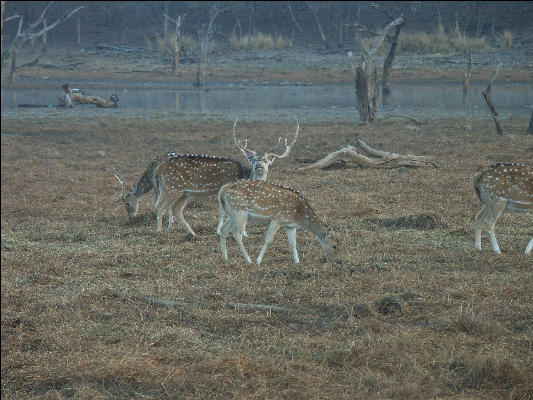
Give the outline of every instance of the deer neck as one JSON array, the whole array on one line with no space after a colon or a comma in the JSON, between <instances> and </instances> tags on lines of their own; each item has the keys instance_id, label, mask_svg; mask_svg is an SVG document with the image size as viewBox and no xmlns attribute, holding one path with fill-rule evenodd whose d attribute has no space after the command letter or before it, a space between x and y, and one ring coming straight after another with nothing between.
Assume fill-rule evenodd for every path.
<instances>
[{"instance_id":1,"label":"deer neck","mask_svg":"<svg viewBox=\"0 0 533 400\"><path fill-rule=\"evenodd\" d=\"M137 183L131 188L129 192L130 196L138 200L139 199L154 188L154 170L162 161L161 157L156 157L152 163L147 167L144 173Z\"/></svg>"},{"instance_id":2,"label":"deer neck","mask_svg":"<svg viewBox=\"0 0 533 400\"><path fill-rule=\"evenodd\" d=\"M326 240L327 234L327 228L325 224L320 220L312 209L308 206L307 212L303 212L299 220L299 225L303 228L308 230L321 242Z\"/></svg>"}]
</instances>

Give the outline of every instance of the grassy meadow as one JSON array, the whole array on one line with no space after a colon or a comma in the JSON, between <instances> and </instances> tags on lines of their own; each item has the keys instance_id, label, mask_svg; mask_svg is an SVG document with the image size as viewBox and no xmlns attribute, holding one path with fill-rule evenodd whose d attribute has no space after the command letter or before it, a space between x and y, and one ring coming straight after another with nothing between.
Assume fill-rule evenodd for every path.
<instances>
[{"instance_id":1,"label":"grassy meadow","mask_svg":"<svg viewBox=\"0 0 533 400\"><path fill-rule=\"evenodd\" d=\"M154 156L171 151L241 157L231 140L232 121L215 119L118 117L109 114L96 118L65 115L61 110L47 117L1 119L1 275L2 399L96 399L100 398L193 399L255 398L262 399L503 399L524 400L533 398L533 258L523 252L533 233L533 215L504 213L495 228L503 255L494 254L484 230L481 251L473 250L473 218L481 207L472 190L472 175L478 168L497 161L533 162L533 136L524 135L528 120L516 117L502 122L507 135L498 138L491 120L442 119L421 121L383 120L367 126L342 122L300 123L300 137L288 158L274 162L268 179L291 186L302 192L321 219L333 228L345 252L342 266L331 263L312 234L298 229L299 264L295 265L284 231L279 231L260 265L246 264L232 237L228 237L228 263L222 263L216 229L218 215L216 200L190 203L183 214L198 236L191 237L180 224L158 233L150 210L151 194L142 199L138 216L128 221L111 165L121 173L129 186L139 177ZM298 171L297 167L351 143L356 135L378 150L432 156L439 168L370 169L339 163L323 170ZM292 136L294 123L273 120L265 122L239 122L237 134L248 139L249 146L265 151L281 136ZM263 244L266 226L252 225L244 244L254 260ZM265 310L260 305L285 308Z\"/></svg>"}]
</instances>

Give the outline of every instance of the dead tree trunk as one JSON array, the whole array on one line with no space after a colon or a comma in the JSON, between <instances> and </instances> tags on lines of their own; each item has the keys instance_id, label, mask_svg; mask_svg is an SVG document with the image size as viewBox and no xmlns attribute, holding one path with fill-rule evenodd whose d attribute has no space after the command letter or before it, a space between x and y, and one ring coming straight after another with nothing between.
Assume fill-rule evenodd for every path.
<instances>
[{"instance_id":1,"label":"dead tree trunk","mask_svg":"<svg viewBox=\"0 0 533 400\"><path fill-rule=\"evenodd\" d=\"M404 18L401 16L388 24L380 35L375 40L372 48L367 54L362 56L361 60L358 66L356 68L353 60L353 56L350 56L350 60L354 76L355 88L359 106L360 121L365 122L370 122L374 120L377 110L377 96L375 96L371 104L370 99L370 88L368 84L368 77L370 73L373 73L373 60L378 50L389 31L393 28L404 24ZM374 89L374 94L378 93L375 86ZM375 80L374 80L375 84L380 84Z\"/></svg>"},{"instance_id":2,"label":"dead tree trunk","mask_svg":"<svg viewBox=\"0 0 533 400\"><path fill-rule=\"evenodd\" d=\"M533 111L531 117L528 128L526 132L526 134L532 134L533 136Z\"/></svg>"},{"instance_id":3,"label":"dead tree trunk","mask_svg":"<svg viewBox=\"0 0 533 400\"><path fill-rule=\"evenodd\" d=\"M194 84L195 87L202 87L204 82L204 69L208 62L208 50L209 44L213 36L213 25L216 18L219 14L227 10L229 8L220 9L218 5L216 4L210 8L210 16L209 21L200 37L199 43L200 51L200 58L199 63L197 67L196 80Z\"/></svg>"},{"instance_id":4,"label":"dead tree trunk","mask_svg":"<svg viewBox=\"0 0 533 400\"><path fill-rule=\"evenodd\" d=\"M470 77L473 61L472 53L469 53L469 58L468 65L463 82L463 105L466 107L468 104L468 97L469 85Z\"/></svg>"},{"instance_id":5,"label":"dead tree trunk","mask_svg":"<svg viewBox=\"0 0 533 400\"><path fill-rule=\"evenodd\" d=\"M389 50L388 54L384 61L383 68L382 88L382 92L384 96L391 92L391 77L392 65L394 60L395 54L397 48L401 27L406 23L404 22L396 26L394 36L390 37L389 41L391 46Z\"/></svg>"},{"instance_id":6,"label":"dead tree trunk","mask_svg":"<svg viewBox=\"0 0 533 400\"><path fill-rule=\"evenodd\" d=\"M175 30L173 36L168 35L168 33L165 34L166 38L164 40L164 50L171 58L172 62L171 75L178 75L179 65L179 59L181 47L181 39L182 17L178 15L175 20L171 18L165 14L165 19L172 21L175 25ZM183 18L186 16L184 14Z\"/></svg>"},{"instance_id":7,"label":"dead tree trunk","mask_svg":"<svg viewBox=\"0 0 533 400\"><path fill-rule=\"evenodd\" d=\"M328 49L328 44L327 39L322 28L320 21L315 11L310 4L306 0L305 4L310 11L313 16L320 34L322 42L324 46L324 49Z\"/></svg>"},{"instance_id":8,"label":"dead tree trunk","mask_svg":"<svg viewBox=\"0 0 533 400\"><path fill-rule=\"evenodd\" d=\"M498 119L498 114L492 101L491 97L491 93L492 85L494 81L496 76L503 64L501 63L497 66L496 70L492 73L486 90L482 92L483 95L491 113L496 127L496 131L498 135L503 135L503 130L500 123Z\"/></svg>"}]
</instances>

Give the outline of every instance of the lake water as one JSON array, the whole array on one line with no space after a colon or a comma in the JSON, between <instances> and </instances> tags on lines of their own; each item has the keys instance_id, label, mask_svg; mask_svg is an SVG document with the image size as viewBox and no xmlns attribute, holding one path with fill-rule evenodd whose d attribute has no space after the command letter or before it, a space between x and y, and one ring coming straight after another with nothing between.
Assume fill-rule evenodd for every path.
<instances>
[{"instance_id":1,"label":"lake water","mask_svg":"<svg viewBox=\"0 0 533 400\"><path fill-rule=\"evenodd\" d=\"M355 92L352 84L344 85L327 85L247 86L243 87L227 86L212 87L208 89L194 89L190 87L180 87L156 90L138 88L125 90L86 90L87 94L107 97L114 92L120 97L118 109L110 110L97 109L91 105L78 106L73 110L74 114L82 113L90 115L100 113L163 113L170 116L174 113L208 116L225 116L232 119L236 116L242 119L272 118L289 115L294 115L303 120L338 119L352 121L358 121ZM382 98L378 116L395 115L407 115L417 118L458 116L491 117L481 92L486 88L486 84L471 84L466 108L463 103L462 83L393 83L392 93L385 103ZM49 105L54 109L62 92L59 84L57 89L1 89L1 107L3 116L9 116L46 113L48 108L19 108L20 104ZM496 82L491 93L496 108L502 118L512 115L530 117L533 107L533 82Z\"/></svg>"}]
</instances>

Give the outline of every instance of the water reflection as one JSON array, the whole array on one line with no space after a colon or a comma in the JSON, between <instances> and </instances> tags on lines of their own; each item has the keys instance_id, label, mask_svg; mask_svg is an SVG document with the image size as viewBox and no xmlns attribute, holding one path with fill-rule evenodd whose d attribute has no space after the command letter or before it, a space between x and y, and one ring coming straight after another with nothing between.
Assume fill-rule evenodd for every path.
<instances>
[{"instance_id":1,"label":"water reflection","mask_svg":"<svg viewBox=\"0 0 533 400\"><path fill-rule=\"evenodd\" d=\"M282 86L248 87L235 89L221 88L190 90L192 89L158 90L88 90L88 94L106 97L115 92L120 96L119 110L142 110L165 111L185 113L220 113L225 114L246 112L271 114L284 113L305 114L321 116L333 116L351 120L357 118L355 90L351 84L339 86ZM456 83L393 83L391 93L382 96L379 114L387 113L410 114L414 116L446 116L457 114L472 116L488 116L489 112L482 95L484 84L471 84L467 97L463 94L461 81ZM511 114L529 117L533 106L533 83L495 83L492 94L492 99L500 115L505 116ZM61 92L59 87L57 90L44 89L1 89L2 111L15 111L20 104L50 105L55 106L58 102L57 98Z\"/></svg>"}]
</instances>

